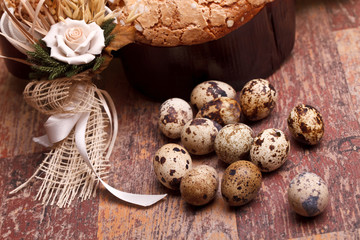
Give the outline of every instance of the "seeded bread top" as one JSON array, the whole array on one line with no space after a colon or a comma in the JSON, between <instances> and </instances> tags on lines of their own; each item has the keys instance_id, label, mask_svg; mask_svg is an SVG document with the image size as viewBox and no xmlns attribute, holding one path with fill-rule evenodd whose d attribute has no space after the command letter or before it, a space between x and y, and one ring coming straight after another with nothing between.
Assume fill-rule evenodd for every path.
<instances>
[{"instance_id":1,"label":"seeded bread top","mask_svg":"<svg viewBox=\"0 0 360 240\"><path fill-rule=\"evenodd\" d=\"M137 7L137 12L142 13L135 22L136 34L136 41L142 43L155 46L171 46L199 44L220 38L241 26L250 20L264 7L266 3L274 0L139 0L117 0L119 5L125 5L122 9L121 13L122 17L126 17L133 9Z\"/></svg>"}]
</instances>

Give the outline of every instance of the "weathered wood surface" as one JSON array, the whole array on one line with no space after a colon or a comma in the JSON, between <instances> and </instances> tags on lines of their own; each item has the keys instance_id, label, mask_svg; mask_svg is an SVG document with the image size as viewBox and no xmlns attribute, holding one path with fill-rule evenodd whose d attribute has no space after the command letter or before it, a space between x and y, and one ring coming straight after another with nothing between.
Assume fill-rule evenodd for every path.
<instances>
[{"instance_id":1,"label":"weathered wood surface","mask_svg":"<svg viewBox=\"0 0 360 240\"><path fill-rule=\"evenodd\" d=\"M170 194L165 200L149 208L138 208L118 201L104 190L100 189L97 198L83 202L75 201L71 207L63 209L52 206L42 206L34 197L39 183L35 182L28 188L14 195L9 195L9 191L27 179L41 161L46 150L34 144L30 139L45 132L42 128L45 118L24 103L21 93L26 83L9 75L1 59L0 86L0 189L1 198L0 239L239 239L360 239L360 141L360 0L298 0L296 4L296 41L292 56L287 61L270 79L279 93L279 100L276 109L268 119L255 123L249 123L256 133L270 127L282 129L289 134L286 124L286 118L292 107L299 103L307 103L321 110L326 125L324 138L317 147L305 147L291 140L291 151L287 163L275 173L263 174L263 183L258 198L241 208L229 208L218 193L216 200L204 207L195 208L183 203L178 192L170 192L158 183L152 169L152 156L158 148L168 141L157 129L157 115L160 104L143 97L130 86L114 62L111 69L105 72L100 87L108 91L116 103L119 119L119 134L111 162L109 183L125 191L150 194L165 193ZM331 196L330 204L324 213L314 218L304 218L296 215L289 207L286 196L287 187L292 177L305 170L317 173L328 183ZM221 174L226 167L214 154L202 157L194 157L194 165L207 164L215 167Z\"/></svg>"}]
</instances>

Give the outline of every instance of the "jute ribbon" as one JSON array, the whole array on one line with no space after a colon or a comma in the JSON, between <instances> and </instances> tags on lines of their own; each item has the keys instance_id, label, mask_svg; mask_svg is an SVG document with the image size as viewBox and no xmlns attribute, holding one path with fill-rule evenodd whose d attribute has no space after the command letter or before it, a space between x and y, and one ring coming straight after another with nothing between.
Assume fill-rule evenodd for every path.
<instances>
[{"instance_id":1,"label":"jute ribbon","mask_svg":"<svg viewBox=\"0 0 360 240\"><path fill-rule=\"evenodd\" d=\"M126 202L142 206L150 206L165 197L167 195L150 195L134 194L120 191L109 185L103 180L107 175L107 170L109 166L109 159L116 139L118 124L116 109L112 100L107 92L99 89L91 82L92 75L87 71L70 78L66 78L49 81L34 81L29 83L24 90L24 98L29 104L42 113L50 115L45 124L46 135L34 138L34 141L52 149L40 166L30 179L11 193L15 193L27 185L34 178L42 179L42 184L36 197L46 204L56 204L61 207L70 205L72 200L78 195L83 200L90 198L96 191L97 182L100 181L107 190L118 198Z\"/></svg>"}]
</instances>

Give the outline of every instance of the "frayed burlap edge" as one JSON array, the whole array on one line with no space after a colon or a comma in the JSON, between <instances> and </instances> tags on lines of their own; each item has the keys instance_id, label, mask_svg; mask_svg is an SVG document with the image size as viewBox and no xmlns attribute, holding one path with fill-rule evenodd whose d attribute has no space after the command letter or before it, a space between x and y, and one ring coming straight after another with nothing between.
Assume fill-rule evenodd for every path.
<instances>
[{"instance_id":1,"label":"frayed burlap edge","mask_svg":"<svg viewBox=\"0 0 360 240\"><path fill-rule=\"evenodd\" d=\"M48 115L63 113L76 113L89 112L90 116L86 128L86 138L87 153L94 168L101 178L106 178L109 167L109 148L111 136L109 136L109 122L111 122L111 117L106 114L104 110L105 105L103 91L98 90L91 82L93 75L88 71L70 78L65 78L53 80L35 81L30 82L26 87L24 91L24 97L27 102L37 110L42 113ZM40 165L31 178L12 192L15 193L24 187L35 178L41 181L41 185L35 198L45 204L56 205L62 208L70 205L73 200L78 197L81 201L89 199L95 196L97 187L99 181L85 163L78 151L75 142L74 131L72 131L68 137L54 146ZM82 91L74 93L74 89L79 89L80 83Z\"/></svg>"}]
</instances>

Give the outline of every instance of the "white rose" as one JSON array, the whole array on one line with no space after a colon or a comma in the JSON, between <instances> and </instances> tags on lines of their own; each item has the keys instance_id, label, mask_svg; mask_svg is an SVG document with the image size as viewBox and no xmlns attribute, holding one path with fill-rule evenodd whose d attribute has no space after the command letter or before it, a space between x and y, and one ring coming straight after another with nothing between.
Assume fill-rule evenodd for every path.
<instances>
[{"instance_id":1,"label":"white rose","mask_svg":"<svg viewBox=\"0 0 360 240\"><path fill-rule=\"evenodd\" d=\"M74 20L67 18L65 21L59 22L51 26L50 30L43 40L51 50L50 56L62 62L75 65L85 64L90 62L94 59L96 55L100 54L105 45L105 41L102 29L95 23L86 24L85 21Z\"/></svg>"}]
</instances>

